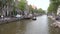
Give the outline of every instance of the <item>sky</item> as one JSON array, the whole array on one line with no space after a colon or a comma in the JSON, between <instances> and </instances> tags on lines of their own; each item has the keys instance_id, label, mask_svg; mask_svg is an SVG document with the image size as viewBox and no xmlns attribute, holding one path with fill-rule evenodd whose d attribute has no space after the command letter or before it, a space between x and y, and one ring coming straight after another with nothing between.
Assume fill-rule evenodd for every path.
<instances>
[{"instance_id":1,"label":"sky","mask_svg":"<svg viewBox=\"0 0 60 34\"><path fill-rule=\"evenodd\" d=\"M42 8L43 10L47 10L48 7L50 2L48 1L50 0L26 0L28 1L28 5L31 5L29 4L34 5L39 9L40 8Z\"/></svg>"}]
</instances>

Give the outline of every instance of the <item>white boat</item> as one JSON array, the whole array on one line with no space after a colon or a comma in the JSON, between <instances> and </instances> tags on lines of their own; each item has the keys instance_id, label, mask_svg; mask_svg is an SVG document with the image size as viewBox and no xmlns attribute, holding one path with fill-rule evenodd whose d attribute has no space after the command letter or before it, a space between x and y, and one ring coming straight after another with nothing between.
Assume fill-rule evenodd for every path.
<instances>
[{"instance_id":1,"label":"white boat","mask_svg":"<svg viewBox=\"0 0 60 34\"><path fill-rule=\"evenodd\" d=\"M33 17L32 20L36 20L36 17Z\"/></svg>"}]
</instances>

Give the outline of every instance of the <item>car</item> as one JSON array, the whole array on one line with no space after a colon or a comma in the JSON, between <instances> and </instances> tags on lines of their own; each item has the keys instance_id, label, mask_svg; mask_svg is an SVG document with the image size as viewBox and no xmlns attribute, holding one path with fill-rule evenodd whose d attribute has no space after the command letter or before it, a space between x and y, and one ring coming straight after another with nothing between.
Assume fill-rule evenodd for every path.
<instances>
[{"instance_id":1,"label":"car","mask_svg":"<svg viewBox=\"0 0 60 34\"><path fill-rule=\"evenodd\" d=\"M17 14L16 17L18 18L22 17L22 15Z\"/></svg>"}]
</instances>

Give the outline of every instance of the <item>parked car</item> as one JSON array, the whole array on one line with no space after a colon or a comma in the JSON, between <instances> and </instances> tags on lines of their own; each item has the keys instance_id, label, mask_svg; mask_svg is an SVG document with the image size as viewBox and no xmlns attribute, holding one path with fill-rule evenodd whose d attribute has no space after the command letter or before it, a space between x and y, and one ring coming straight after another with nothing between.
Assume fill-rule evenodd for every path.
<instances>
[{"instance_id":1,"label":"parked car","mask_svg":"<svg viewBox=\"0 0 60 34\"><path fill-rule=\"evenodd\" d=\"M17 14L16 17L18 18L22 17L22 15Z\"/></svg>"}]
</instances>

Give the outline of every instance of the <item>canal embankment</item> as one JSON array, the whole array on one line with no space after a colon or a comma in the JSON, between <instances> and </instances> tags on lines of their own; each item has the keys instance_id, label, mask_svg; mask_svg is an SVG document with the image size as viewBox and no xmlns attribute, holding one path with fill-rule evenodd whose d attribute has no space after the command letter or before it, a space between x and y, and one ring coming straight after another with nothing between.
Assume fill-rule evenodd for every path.
<instances>
[{"instance_id":1,"label":"canal embankment","mask_svg":"<svg viewBox=\"0 0 60 34\"><path fill-rule=\"evenodd\" d=\"M56 20L56 18L52 16L47 16L50 18L55 22L51 24L52 26L60 28L60 20Z\"/></svg>"},{"instance_id":2,"label":"canal embankment","mask_svg":"<svg viewBox=\"0 0 60 34\"><path fill-rule=\"evenodd\" d=\"M11 17L13 18L9 17L7 18L0 18L0 24L2 24L6 23L13 22L23 19L21 16L21 18L17 18Z\"/></svg>"},{"instance_id":3,"label":"canal embankment","mask_svg":"<svg viewBox=\"0 0 60 34\"><path fill-rule=\"evenodd\" d=\"M27 19L29 18L24 18L24 16L20 17L8 17L0 18L0 24L10 23L13 22L21 20ZM30 19L31 19L31 18L30 17Z\"/></svg>"},{"instance_id":4,"label":"canal embankment","mask_svg":"<svg viewBox=\"0 0 60 34\"><path fill-rule=\"evenodd\" d=\"M32 19L32 17L26 17L26 18L23 16L21 17L8 17L0 18L0 24L9 23L21 20L23 19ZM41 16L43 15L36 15L36 17Z\"/></svg>"}]
</instances>

